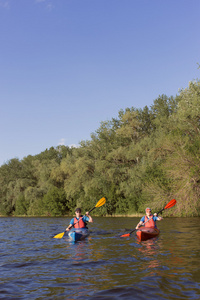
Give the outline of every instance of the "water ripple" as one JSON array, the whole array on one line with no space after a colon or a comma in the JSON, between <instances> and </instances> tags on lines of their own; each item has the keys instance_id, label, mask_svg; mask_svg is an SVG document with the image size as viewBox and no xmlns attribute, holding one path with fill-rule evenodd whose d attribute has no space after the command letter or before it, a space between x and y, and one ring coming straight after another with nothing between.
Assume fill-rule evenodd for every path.
<instances>
[{"instance_id":1,"label":"water ripple","mask_svg":"<svg viewBox=\"0 0 200 300\"><path fill-rule=\"evenodd\" d=\"M138 220L131 218L96 218L89 239L73 244L63 237L60 241L51 237L63 230L69 221L64 218L1 218L0 231L1 236L0 259L0 269L1 273L0 284L0 299L51 299L55 300L60 299L163 299L200 299L199 242L195 237L199 236L200 227L198 218L190 220L184 219L184 227L180 218L166 219L160 225L161 233L159 238L140 243L133 234L128 238L119 238L120 234L126 230L122 228L131 228Z\"/></svg>"}]
</instances>

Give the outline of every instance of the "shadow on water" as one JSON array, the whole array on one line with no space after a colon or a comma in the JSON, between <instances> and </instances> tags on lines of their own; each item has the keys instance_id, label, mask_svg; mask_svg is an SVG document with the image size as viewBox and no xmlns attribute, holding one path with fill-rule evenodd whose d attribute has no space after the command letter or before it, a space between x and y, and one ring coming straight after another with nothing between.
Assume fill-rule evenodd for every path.
<instances>
[{"instance_id":1,"label":"shadow on water","mask_svg":"<svg viewBox=\"0 0 200 300\"><path fill-rule=\"evenodd\" d=\"M143 242L139 242L134 234L127 238L119 238L120 234L124 233L126 228L133 228L138 223L138 218L95 218L94 223L90 226L91 234L86 240L71 244L66 238L53 240L52 236L64 230L70 219L65 218L1 218L0 231L1 238L0 243L0 266L1 270L0 287L0 299L133 299L200 299L199 245L200 247L199 235L200 228L199 218L187 219L172 218L166 219L159 223L160 233L159 237Z\"/></svg>"}]
</instances>

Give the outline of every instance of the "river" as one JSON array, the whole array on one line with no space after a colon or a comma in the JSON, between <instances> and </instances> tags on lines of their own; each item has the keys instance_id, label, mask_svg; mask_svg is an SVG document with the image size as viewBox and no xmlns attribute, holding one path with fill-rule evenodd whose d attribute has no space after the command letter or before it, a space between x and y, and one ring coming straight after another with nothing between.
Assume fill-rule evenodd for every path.
<instances>
[{"instance_id":1,"label":"river","mask_svg":"<svg viewBox=\"0 0 200 300\"><path fill-rule=\"evenodd\" d=\"M54 239L53 236L64 231L71 218L7 218L1 217L0 223L0 299L87 299L200 299L200 218L166 218L157 224L160 230L160 234L157 238L140 243L133 232L130 237L121 239L120 235L133 229L140 218L127 218L121 217L111 218L94 217L94 223L88 226L91 232L90 236L86 240L72 244L65 237L61 239Z\"/></svg>"}]
</instances>

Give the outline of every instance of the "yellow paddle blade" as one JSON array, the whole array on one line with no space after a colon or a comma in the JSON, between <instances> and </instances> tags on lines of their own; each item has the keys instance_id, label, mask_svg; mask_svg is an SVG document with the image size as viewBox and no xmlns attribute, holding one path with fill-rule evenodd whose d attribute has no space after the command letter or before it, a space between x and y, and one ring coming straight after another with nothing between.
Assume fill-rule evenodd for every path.
<instances>
[{"instance_id":1,"label":"yellow paddle blade","mask_svg":"<svg viewBox=\"0 0 200 300\"><path fill-rule=\"evenodd\" d=\"M60 233L53 237L56 238L60 239L64 236L65 232L61 232L63 233Z\"/></svg>"},{"instance_id":2,"label":"yellow paddle blade","mask_svg":"<svg viewBox=\"0 0 200 300\"><path fill-rule=\"evenodd\" d=\"M97 203L95 207L99 207L105 204L106 200L104 196L103 198L100 199Z\"/></svg>"}]
</instances>

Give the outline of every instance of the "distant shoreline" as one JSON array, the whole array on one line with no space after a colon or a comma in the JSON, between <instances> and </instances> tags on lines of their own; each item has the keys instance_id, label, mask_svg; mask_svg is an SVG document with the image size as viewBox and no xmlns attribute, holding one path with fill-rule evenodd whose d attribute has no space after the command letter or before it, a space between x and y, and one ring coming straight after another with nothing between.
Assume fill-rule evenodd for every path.
<instances>
[{"instance_id":1,"label":"distant shoreline","mask_svg":"<svg viewBox=\"0 0 200 300\"><path fill-rule=\"evenodd\" d=\"M19 215L14 215L8 216L4 215L0 215L0 217L4 217L13 218L17 217L18 218L22 217L23 218L35 218L33 217L40 218L60 218L65 217L65 218L69 217L73 218L75 216L73 215L54 216L44 216L46 215L40 216L35 216ZM125 214L121 215L115 214L111 215L100 216L96 215L92 215L92 217L114 217L112 218L119 217L141 217L145 215L143 214L129 214L131 215Z\"/></svg>"},{"instance_id":2,"label":"distant shoreline","mask_svg":"<svg viewBox=\"0 0 200 300\"><path fill-rule=\"evenodd\" d=\"M74 216L75 215L71 215L55 216L36 216L18 215L8 216L4 215L0 215L0 218L18 218L73 218ZM92 215L92 217L103 217L108 218L108 217L112 218L119 217L136 217L140 218L144 216L145 214L138 213L134 213L136 214L117 214L101 216L96 215ZM181 216L170 215L172 216L164 216L164 218L175 217L179 217ZM195 216L193 217L187 217L186 215L186 218L195 218ZM185 218L183 215L182 217Z\"/></svg>"}]
</instances>

